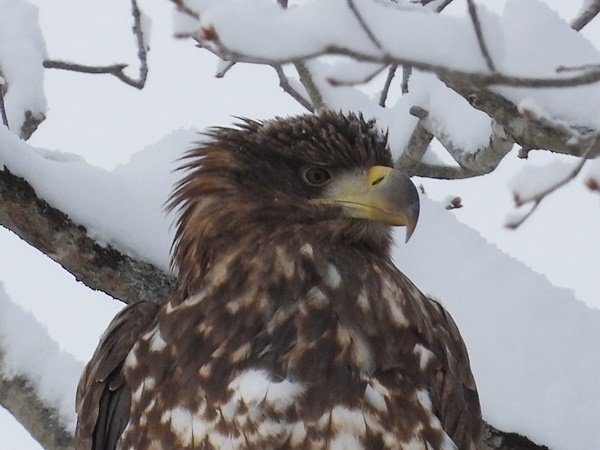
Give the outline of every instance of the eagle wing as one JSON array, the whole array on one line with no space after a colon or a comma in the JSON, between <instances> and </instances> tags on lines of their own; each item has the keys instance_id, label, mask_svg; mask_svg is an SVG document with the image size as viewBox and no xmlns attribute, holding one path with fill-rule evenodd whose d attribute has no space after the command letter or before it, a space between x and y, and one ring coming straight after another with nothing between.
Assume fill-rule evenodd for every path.
<instances>
[{"instance_id":1,"label":"eagle wing","mask_svg":"<svg viewBox=\"0 0 600 450\"><path fill-rule=\"evenodd\" d=\"M467 349L456 324L451 316L440 303L430 298L429 303L430 315L433 325L430 329L434 335L434 341L439 348L431 348L439 358L431 361L434 379L431 387L432 391L432 403L442 423L442 427L453 440L459 449L470 450L478 450L482 430L481 413L479 400L476 385L471 371Z\"/></svg>"},{"instance_id":2,"label":"eagle wing","mask_svg":"<svg viewBox=\"0 0 600 450\"><path fill-rule=\"evenodd\" d=\"M104 334L92 358L85 368L77 388L76 406L78 421L75 443L76 450L114 450L118 440L129 419L130 393L124 382L122 371L124 361L142 332L153 323L160 305L156 302L138 302L123 309L113 320Z\"/></svg>"}]
</instances>

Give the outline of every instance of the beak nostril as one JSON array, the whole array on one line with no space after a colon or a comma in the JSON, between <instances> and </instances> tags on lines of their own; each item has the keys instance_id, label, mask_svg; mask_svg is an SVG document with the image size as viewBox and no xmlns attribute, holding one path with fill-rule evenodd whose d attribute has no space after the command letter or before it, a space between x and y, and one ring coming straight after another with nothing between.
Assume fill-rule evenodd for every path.
<instances>
[{"instance_id":1,"label":"beak nostril","mask_svg":"<svg viewBox=\"0 0 600 450\"><path fill-rule=\"evenodd\" d=\"M383 181L384 177L382 176L378 178L371 183L372 186L374 186L378 184L382 181Z\"/></svg>"}]
</instances>

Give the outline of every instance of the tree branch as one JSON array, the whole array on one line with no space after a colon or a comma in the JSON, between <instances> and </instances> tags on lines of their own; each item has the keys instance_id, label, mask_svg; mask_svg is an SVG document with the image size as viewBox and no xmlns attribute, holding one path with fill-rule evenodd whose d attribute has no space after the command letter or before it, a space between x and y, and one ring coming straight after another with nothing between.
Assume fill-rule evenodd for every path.
<instances>
[{"instance_id":1,"label":"tree branch","mask_svg":"<svg viewBox=\"0 0 600 450\"><path fill-rule=\"evenodd\" d=\"M395 166L409 176L418 175L420 169L423 163L421 161L426 151L434 137L432 133L425 127L424 122L427 115L425 111L417 107L412 107L410 113L419 119L406 147L401 154L395 163ZM425 112L422 116L421 112Z\"/></svg>"},{"instance_id":2,"label":"tree branch","mask_svg":"<svg viewBox=\"0 0 600 450\"><path fill-rule=\"evenodd\" d=\"M2 118L2 122L9 130L10 128L6 111L4 97L5 84L5 80L0 76L1 81L0 86L0 113Z\"/></svg>"},{"instance_id":3,"label":"tree branch","mask_svg":"<svg viewBox=\"0 0 600 450\"><path fill-rule=\"evenodd\" d=\"M446 85L468 100L473 107L484 112L501 125L509 136L518 144L528 149L545 149L553 152L576 156L582 156L584 152L579 139L572 139L578 135L575 130L541 118L521 114L516 105L500 95L481 87L477 87L469 83L456 79L440 78ZM588 157L593 158L600 155L600 143L596 142Z\"/></svg>"},{"instance_id":4,"label":"tree branch","mask_svg":"<svg viewBox=\"0 0 600 450\"><path fill-rule=\"evenodd\" d=\"M367 83L371 81L385 70L387 66L379 66L368 73L360 78L352 79L342 79L330 77L326 79L330 84L334 86L354 86ZM389 72L388 75L389 78Z\"/></svg>"},{"instance_id":5,"label":"tree branch","mask_svg":"<svg viewBox=\"0 0 600 450\"><path fill-rule=\"evenodd\" d=\"M571 27L577 31L579 31L582 29L596 17L600 11L600 0L595 0L592 2L584 2L585 6L577 17L571 22Z\"/></svg>"},{"instance_id":6,"label":"tree branch","mask_svg":"<svg viewBox=\"0 0 600 450\"><path fill-rule=\"evenodd\" d=\"M525 77L508 75L498 72L490 73L472 72L450 68L444 65L432 63L391 55L384 52L370 53L338 45L324 44L322 48L302 54L296 54L290 57L283 55L276 58L268 58L251 54L240 53L227 47L219 38L218 30L211 28L200 33L186 34L177 34L178 38L192 38L196 40L201 48L205 48L223 59L254 64L275 65L280 65L313 59L324 56L345 56L361 62L378 63L384 65L402 65L411 66L419 70L436 73L440 78L460 80L463 84L468 84L482 88L487 86L498 85L513 87L544 88L576 87L595 83L600 81L600 68L587 71L585 73L568 77Z\"/></svg>"},{"instance_id":7,"label":"tree branch","mask_svg":"<svg viewBox=\"0 0 600 450\"><path fill-rule=\"evenodd\" d=\"M77 278L91 288L102 291L113 297L128 303L144 300L160 301L169 295L174 279L152 264L137 260L113 247L100 245L86 234L86 228L75 223L65 214L38 197L31 185L24 179L13 175L6 167L0 173L0 224L14 232L31 245L38 249L60 264Z\"/></svg>"},{"instance_id":8,"label":"tree branch","mask_svg":"<svg viewBox=\"0 0 600 450\"><path fill-rule=\"evenodd\" d=\"M488 145L479 149L475 152L468 152L455 146L453 142L444 134L436 134L435 130L440 128L433 123L427 111L422 108L414 106L410 109L411 114L420 118L419 122L412 135L408 146L398 162L408 174L424 177L446 179L462 179L486 174L492 172L511 149L514 142L507 137L501 126L494 122L492 125L493 131ZM453 158L459 166L433 165L422 162L422 158L433 137L437 139Z\"/></svg>"},{"instance_id":9,"label":"tree branch","mask_svg":"<svg viewBox=\"0 0 600 450\"><path fill-rule=\"evenodd\" d=\"M347 0L348 6L371 42L380 50L383 50L383 47L381 43L378 39L373 32L371 28L366 22L364 18L356 6L353 0Z\"/></svg>"},{"instance_id":10,"label":"tree branch","mask_svg":"<svg viewBox=\"0 0 600 450\"><path fill-rule=\"evenodd\" d=\"M320 110L324 107L324 103L322 95L318 87L314 81L313 77L307 66L305 61L294 61L293 63L299 75L300 81L306 90L310 98L311 102L314 106L316 110Z\"/></svg>"},{"instance_id":11,"label":"tree branch","mask_svg":"<svg viewBox=\"0 0 600 450\"><path fill-rule=\"evenodd\" d=\"M291 85L288 78L280 65L273 66L278 76L280 87L293 98L301 105L309 111L314 113L314 107L309 100L308 100L297 90Z\"/></svg>"},{"instance_id":12,"label":"tree branch","mask_svg":"<svg viewBox=\"0 0 600 450\"><path fill-rule=\"evenodd\" d=\"M59 419L59 414L57 410L45 404L38 396L31 382L21 375L13 378L4 375L4 357L0 348L0 404L12 414L45 450L73 450L73 435L64 428Z\"/></svg>"},{"instance_id":13,"label":"tree branch","mask_svg":"<svg viewBox=\"0 0 600 450\"><path fill-rule=\"evenodd\" d=\"M114 76L126 84L138 89L142 89L145 85L148 73L147 56L148 50L144 41L145 40L141 21L141 13L136 0L131 0L132 8L132 13L134 20L133 32L135 36L138 50L138 57L140 65L139 77L136 79L132 78L125 74L124 69L129 66L126 64L116 64L105 66L89 66L65 61L55 60L46 60L42 63L46 69L58 69L90 74L109 74Z\"/></svg>"},{"instance_id":14,"label":"tree branch","mask_svg":"<svg viewBox=\"0 0 600 450\"><path fill-rule=\"evenodd\" d=\"M483 33L476 6L473 0L467 0L469 14L474 27L480 51L486 62L488 69L492 72L496 72L495 66L489 52L484 38Z\"/></svg>"},{"instance_id":15,"label":"tree branch","mask_svg":"<svg viewBox=\"0 0 600 450\"><path fill-rule=\"evenodd\" d=\"M397 65L393 65L389 67L388 72L385 83L379 98L379 105L384 108L385 106L391 85L397 69Z\"/></svg>"},{"instance_id":16,"label":"tree branch","mask_svg":"<svg viewBox=\"0 0 600 450\"><path fill-rule=\"evenodd\" d=\"M515 203L517 207L530 203L533 204L530 210L525 214L519 217L507 221L504 227L511 229L516 229L526 221L533 213L544 199L548 196L574 179L578 175L589 158L591 151L595 148L598 143L600 136L597 135L591 138L587 146L585 146L585 151L576 166L564 177L558 180L547 188L528 197L522 197L515 193L514 196Z\"/></svg>"}]
</instances>

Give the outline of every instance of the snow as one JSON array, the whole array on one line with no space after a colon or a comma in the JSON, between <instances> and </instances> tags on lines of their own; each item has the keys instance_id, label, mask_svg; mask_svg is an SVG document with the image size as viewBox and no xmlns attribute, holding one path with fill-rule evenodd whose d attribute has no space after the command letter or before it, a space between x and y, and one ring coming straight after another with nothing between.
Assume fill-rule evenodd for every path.
<instances>
[{"instance_id":1,"label":"snow","mask_svg":"<svg viewBox=\"0 0 600 450\"><path fill-rule=\"evenodd\" d=\"M76 360L69 354L61 351L56 343L50 339L43 325L36 321L32 314L27 312L11 301L0 282L0 356L3 356L3 375L9 378L24 375L33 382L40 398L57 409L62 422L69 431L74 432L76 422L75 409L75 392L77 383L83 367L82 363Z\"/></svg>"},{"instance_id":2,"label":"snow","mask_svg":"<svg viewBox=\"0 0 600 450\"><path fill-rule=\"evenodd\" d=\"M10 127L17 135L25 118L24 113L29 110L36 116L46 111L46 103L43 84L44 76L43 60L46 56L46 52L44 40L38 24L38 10L34 6L19 0L1 0L0 5L0 64L2 76L8 87L4 99Z\"/></svg>"},{"instance_id":3,"label":"snow","mask_svg":"<svg viewBox=\"0 0 600 450\"><path fill-rule=\"evenodd\" d=\"M173 170L178 166L174 161L199 138L197 132L192 130L182 130L174 132L158 144L161 151L154 151L152 145L144 152L133 155L130 164L118 166L110 171L88 164L76 155L34 149L6 130L0 130L0 164L5 164L14 174L27 178L41 197L68 214L72 220L85 226L89 234L101 243L113 245L124 251L153 263L168 271L168 253L172 238L170 227L172 220L165 217L164 206L177 176Z\"/></svg>"},{"instance_id":4,"label":"snow","mask_svg":"<svg viewBox=\"0 0 600 450\"><path fill-rule=\"evenodd\" d=\"M533 272L524 265L485 242L477 232L460 223L438 203L422 198L421 213L417 229L408 244L396 246L394 253L395 262L423 291L441 300L453 315L467 344L482 404L484 418L496 427L525 434L535 441L553 448L567 450L600 448L600 408L597 401L600 396L600 388L595 375L600 369L600 353L596 345L600 340L600 310L590 308L574 298L572 292L552 286L544 276ZM395 242L402 242L403 231L399 231Z\"/></svg>"},{"instance_id":5,"label":"snow","mask_svg":"<svg viewBox=\"0 0 600 450\"><path fill-rule=\"evenodd\" d=\"M533 198L552 187L559 181L567 178L575 168L578 162L577 160L572 160L565 162L562 157L561 160L554 160L541 165L534 166L530 165L522 169L515 174L509 182L515 196L521 201L525 202Z\"/></svg>"},{"instance_id":6,"label":"snow","mask_svg":"<svg viewBox=\"0 0 600 450\"><path fill-rule=\"evenodd\" d=\"M422 290L442 300L457 321L468 346L486 420L498 427L524 434L551 448L568 450L600 448L599 386L596 379L600 368L600 310L587 308L568 290L556 288L541 276L487 243L477 232L461 224L440 204L424 198L419 225L408 245L401 244L393 250L396 263ZM195 130L179 129L131 157L129 161L109 171L88 163L79 155L28 145L6 130L0 129L0 164L29 180L41 196L86 227L92 237L167 269L172 217L164 214L163 205L176 178L176 159L199 138ZM203 12L200 27L214 26L220 39L231 49L247 52L257 58L284 58L318 52L332 41L375 56L381 52L365 35L343 0L303 2L284 12L271 1L198 0L188 3ZM390 97L387 108L377 106L378 90L330 86L325 79L333 74L347 80L365 73L371 64L353 66L342 58L309 62L327 103L335 109L363 111L366 117L376 117L383 128L390 128L390 145L398 157L417 121L408 111L417 104L430 112L430 126L470 153L489 141L490 120L430 74L414 70L409 95ZM511 0L500 14L478 8L486 39L496 66L507 73L525 76L556 76L556 67L598 63L598 51L581 35L573 32L559 16L537 0ZM367 21L376 24L377 37L393 55L435 65L446 64L461 70L487 72L465 11L456 16L432 14L360 1L355 2ZM67 426L73 429L73 393L82 366L52 344L44 329L0 289L0 345L4 350L8 374L27 374L47 401L58 408ZM0 1L0 62L10 90L5 99L13 130L25 111L46 112L41 61L47 56L35 8L18 0ZM494 87L522 108L564 124L594 126L600 124L600 89L593 85L561 90ZM81 125L88 116L96 120L87 103L60 141L80 132L78 146L85 142L98 153L113 150L106 136L100 136L108 124ZM529 168L514 178L514 185L521 195L538 191L572 167L572 163L553 163L534 171ZM209 91L193 101L201 105L201 119L226 104L229 115L241 112L228 104L224 94ZM139 118L111 136L119 140L156 131ZM161 102L146 108L159 117L181 105L166 102L168 83L160 81ZM597 268L596 259L563 262L561 271L570 274ZM196 32L200 24L177 13L175 21L180 32ZM599 160L588 162L583 175L600 181ZM163 65L180 77L191 58ZM257 87L265 72L250 80L264 105L272 98ZM433 162L446 157L433 147L426 155ZM105 122L123 122L117 107ZM38 303L55 300L52 293L40 292ZM562 236L552 233L547 238L557 246ZM190 98L191 87L172 94ZM379 33L393 21L393 34ZM539 252L524 238L522 248ZM85 29L93 20L78 20ZM404 230L399 230L398 243L404 240ZM113 97L121 92L111 83ZM274 105L272 115L284 115ZM155 21L152 39L161 24ZM380 88L382 74L374 80ZM248 94L247 80L241 93Z\"/></svg>"},{"instance_id":7,"label":"snow","mask_svg":"<svg viewBox=\"0 0 600 450\"><path fill-rule=\"evenodd\" d=\"M507 4L503 14L503 53L501 58L495 58L498 64L498 70L513 75L536 77L561 77L579 75L582 71L555 72L558 67L574 67L597 64L600 59L598 51L591 42L575 31L555 12L539 1L533 0L511 0ZM550 116L568 121L573 125L584 125L596 127L600 124L600 91L596 84L565 89L539 89L496 87L496 91L518 104L522 99L527 98L541 107Z\"/></svg>"},{"instance_id":8,"label":"snow","mask_svg":"<svg viewBox=\"0 0 600 450\"><path fill-rule=\"evenodd\" d=\"M301 56L320 54L330 48L344 48L371 58L380 58L382 54L394 56L414 63L415 70L411 78L410 95L396 99L397 110L376 107L376 102L367 102L357 94L358 90L346 86L330 87L326 80L350 81L372 72L373 66L364 62L352 63L345 58L310 60L310 67L328 105L341 109L360 109L369 117L376 117L384 127L406 121L414 123L408 116L409 107L418 104L430 112L430 121L434 134L443 135L457 147L471 154L488 144L491 131L490 119L483 113L474 109L462 98L434 77L416 70L422 65L434 67L443 66L467 72L488 72L467 13L463 11L461 15L436 14L427 9L403 4L356 1L355 6L376 36L377 44L372 41L349 8L347 2L342 0L302 2L285 10L272 1L240 2L236 0L208 1L196 0L186 3L201 16L195 28L203 44L218 51L223 46L234 54L247 55L253 62L266 60L285 62ZM547 5L537 0L510 0L500 15L479 4L478 11L487 45L497 70L506 75L549 78L571 77L581 72L569 70L557 73L557 68L596 64L600 58L598 50L582 35L576 32ZM538 89L497 86L492 88L518 104L523 101L557 121L576 127L600 125L600 89L593 85L562 89ZM180 14L184 23L176 32L193 33L188 15ZM218 37L217 43L205 32L214 29ZM381 87L384 73L374 79ZM401 133L400 145L406 143L406 133Z\"/></svg>"}]
</instances>

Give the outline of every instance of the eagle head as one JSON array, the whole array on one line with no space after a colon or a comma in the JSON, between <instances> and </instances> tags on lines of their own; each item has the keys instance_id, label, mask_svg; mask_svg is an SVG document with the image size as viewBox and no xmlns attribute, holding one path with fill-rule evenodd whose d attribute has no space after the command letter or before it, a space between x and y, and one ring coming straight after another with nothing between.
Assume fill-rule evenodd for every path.
<instances>
[{"instance_id":1,"label":"eagle head","mask_svg":"<svg viewBox=\"0 0 600 450\"><path fill-rule=\"evenodd\" d=\"M374 121L368 121L358 115L325 111L315 115L304 115L261 122L243 118L236 128L214 128L205 133L206 139L196 148L185 154L182 168L186 174L177 186L170 200L170 208L180 211L173 251L173 261L179 268L196 266L199 260L209 260L211 252L222 251L222 246L236 243L237 239L276 230L289 230L317 235L330 242L343 241L343 244L360 245L380 254L389 254L391 226L406 225L406 241L413 234L419 214L419 195L414 185L406 175L394 169L386 135L378 130ZM205 250L203 255L197 253L201 246Z\"/></svg>"}]
</instances>

